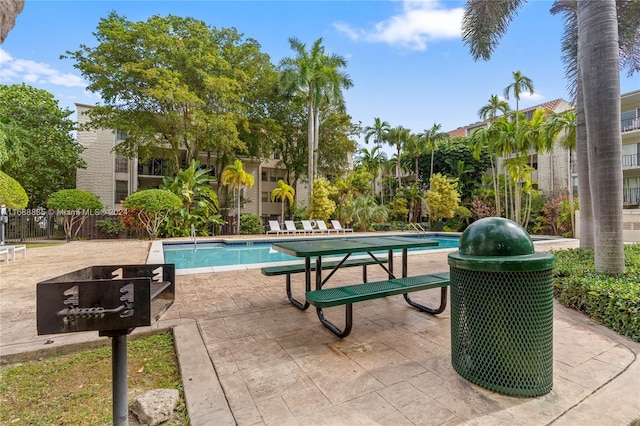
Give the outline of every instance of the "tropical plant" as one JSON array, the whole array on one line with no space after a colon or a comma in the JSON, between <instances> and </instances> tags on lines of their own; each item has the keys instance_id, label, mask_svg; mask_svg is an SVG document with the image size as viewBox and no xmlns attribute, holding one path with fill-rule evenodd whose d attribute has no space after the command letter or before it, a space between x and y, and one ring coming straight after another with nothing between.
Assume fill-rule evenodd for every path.
<instances>
[{"instance_id":1,"label":"tropical plant","mask_svg":"<svg viewBox=\"0 0 640 426\"><path fill-rule=\"evenodd\" d=\"M434 168L434 154L439 143L442 142L447 141L450 137L448 133L441 131L441 124L434 123L432 127L419 134L419 139L429 148L431 155L431 161L429 179L433 176ZM418 161L416 157L416 172L417 174ZM422 149L419 153L422 154Z\"/></svg>"},{"instance_id":2,"label":"tropical plant","mask_svg":"<svg viewBox=\"0 0 640 426\"><path fill-rule=\"evenodd\" d=\"M356 228L363 232L374 222L382 222L386 220L388 216L388 212L386 208L376 203L372 196L356 197L350 205L346 207L346 214L351 218L351 222L354 223L354 228Z\"/></svg>"},{"instance_id":3,"label":"tropical plant","mask_svg":"<svg viewBox=\"0 0 640 426\"><path fill-rule=\"evenodd\" d=\"M144 227L150 239L156 238L161 225L165 222L173 210L179 209L183 205L181 199L172 192L165 189L148 189L138 191L131 194L124 200L122 204L127 210L130 209L137 211L137 218Z\"/></svg>"},{"instance_id":4,"label":"tropical plant","mask_svg":"<svg viewBox=\"0 0 640 426\"><path fill-rule=\"evenodd\" d=\"M24 209L28 204L28 197L24 189L19 182L1 171L0 172L0 206L4 205L6 208L15 209Z\"/></svg>"},{"instance_id":5,"label":"tropical plant","mask_svg":"<svg viewBox=\"0 0 640 426\"><path fill-rule=\"evenodd\" d=\"M371 173L372 177L371 181L373 193L376 194L376 182L379 177L381 166L381 164L384 159L384 153L380 152L380 146L374 146L370 151L364 147L360 149L360 154L357 160L358 165L365 169L367 172Z\"/></svg>"},{"instance_id":6,"label":"tropical plant","mask_svg":"<svg viewBox=\"0 0 640 426\"><path fill-rule=\"evenodd\" d=\"M426 203L429 214L429 219L431 227L439 220L453 217L460 202L460 197L457 191L457 179L448 178L436 172L432 177L432 183L426 195Z\"/></svg>"},{"instance_id":7,"label":"tropical plant","mask_svg":"<svg viewBox=\"0 0 640 426\"><path fill-rule=\"evenodd\" d=\"M254 184L254 177L245 171L241 160L236 159L233 165L228 165L222 173L221 178L221 184L225 186L233 186L236 192L237 210L238 218L240 218L241 212L241 192L243 188L251 188ZM237 234L240 235L240 222L238 219L237 223Z\"/></svg>"},{"instance_id":8,"label":"tropical plant","mask_svg":"<svg viewBox=\"0 0 640 426\"><path fill-rule=\"evenodd\" d=\"M398 183L398 188L402 188L401 177L401 156L402 150L406 143L410 137L410 130L405 128L401 126L396 127L388 130L386 142L391 146L396 147L396 176Z\"/></svg>"},{"instance_id":9,"label":"tropical plant","mask_svg":"<svg viewBox=\"0 0 640 426\"><path fill-rule=\"evenodd\" d=\"M386 207L388 210L388 216L390 220L395 221L401 221L406 222L408 217L409 212L408 203L406 199L401 196L396 196Z\"/></svg>"},{"instance_id":10,"label":"tropical plant","mask_svg":"<svg viewBox=\"0 0 640 426\"><path fill-rule=\"evenodd\" d=\"M336 209L336 203L330 199L330 197L332 190L331 185L326 179L316 179L314 183L314 189L306 215L310 219L328 220L332 216Z\"/></svg>"},{"instance_id":11,"label":"tropical plant","mask_svg":"<svg viewBox=\"0 0 640 426\"><path fill-rule=\"evenodd\" d=\"M294 201L295 192L294 188L282 180L277 180L278 187L271 191L271 202L275 201L279 199L281 202L282 211L281 212L281 217L283 221L285 218L285 203L287 202L292 206Z\"/></svg>"},{"instance_id":12,"label":"tropical plant","mask_svg":"<svg viewBox=\"0 0 640 426\"><path fill-rule=\"evenodd\" d=\"M107 218L96 221L96 227L108 238L115 238L119 234L126 230L124 225L119 218Z\"/></svg>"},{"instance_id":13,"label":"tropical plant","mask_svg":"<svg viewBox=\"0 0 640 426\"><path fill-rule=\"evenodd\" d=\"M302 90L306 95L308 124L307 128L308 146L308 164L309 200L313 191L313 183L317 170L315 157L318 146L318 141L320 114L320 106L323 101L334 101L342 105L342 88L349 89L353 84L350 78L342 69L346 67L346 59L341 56L333 54L327 55L322 44L322 38L317 39L308 50L306 44L293 37L289 39L291 49L296 53L296 57L286 57L281 60L280 65L282 70L281 81L282 86L288 90Z\"/></svg>"},{"instance_id":14,"label":"tropical plant","mask_svg":"<svg viewBox=\"0 0 640 426\"><path fill-rule=\"evenodd\" d=\"M65 238L67 242L71 241L77 234L88 217L90 215L100 211L104 207L98 197L91 193L86 191L75 189L64 189L51 194L47 202L47 208L59 211L64 211L64 226Z\"/></svg>"},{"instance_id":15,"label":"tropical plant","mask_svg":"<svg viewBox=\"0 0 640 426\"><path fill-rule=\"evenodd\" d=\"M217 196L210 183L215 180L210 174L210 169L202 168L197 160L193 160L185 170L181 170L173 177L166 176L163 180L162 189L166 189L177 195L182 201L182 207L173 211L164 225L164 229L169 237L189 236L193 229L198 235L208 235L209 226L224 223L217 211L218 207L218 201Z\"/></svg>"},{"instance_id":16,"label":"tropical plant","mask_svg":"<svg viewBox=\"0 0 640 426\"><path fill-rule=\"evenodd\" d=\"M421 217L421 208L425 195L424 190L419 186L417 182L414 182L411 187L399 189L398 194L408 202L409 214L408 222L418 222Z\"/></svg>"},{"instance_id":17,"label":"tropical plant","mask_svg":"<svg viewBox=\"0 0 640 426\"><path fill-rule=\"evenodd\" d=\"M248 235L256 235L264 233L264 228L263 223L261 219L258 215L252 214L245 214L240 219L240 230L241 234Z\"/></svg>"}]
</instances>

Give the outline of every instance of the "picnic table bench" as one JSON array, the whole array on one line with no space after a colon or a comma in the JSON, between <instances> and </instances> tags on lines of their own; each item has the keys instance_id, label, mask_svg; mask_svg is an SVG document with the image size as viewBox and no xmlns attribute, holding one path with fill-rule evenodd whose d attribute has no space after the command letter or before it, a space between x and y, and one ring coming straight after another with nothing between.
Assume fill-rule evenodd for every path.
<instances>
[{"instance_id":1,"label":"picnic table bench","mask_svg":"<svg viewBox=\"0 0 640 426\"><path fill-rule=\"evenodd\" d=\"M262 274L269 276L286 275L286 292L289 300L293 305L302 310L306 310L309 306L308 302L302 303L294 298L291 291L291 274L304 273L306 270L305 264L296 264L294 265L288 265L265 267L261 268ZM383 263L387 263L388 259L380 257L376 259L370 258L351 258L341 263L340 268L362 266L363 268L363 282L367 283L367 265L371 265ZM322 270L331 269L335 269L340 263L340 261L322 261ZM310 271L315 271L316 267L315 263L311 263ZM305 291L311 291L309 286Z\"/></svg>"},{"instance_id":2,"label":"picnic table bench","mask_svg":"<svg viewBox=\"0 0 640 426\"><path fill-rule=\"evenodd\" d=\"M339 337L345 337L350 334L353 322L352 304L357 302L395 295L402 294L408 303L419 310L434 315L443 312L447 303L447 288L450 283L449 272L412 276L346 286L326 288L306 292L306 303L316 306L319 318L322 324ZM407 293L441 287L440 307L433 309L415 302L409 298ZM327 320L321 308L345 305L345 325L343 330Z\"/></svg>"}]
</instances>

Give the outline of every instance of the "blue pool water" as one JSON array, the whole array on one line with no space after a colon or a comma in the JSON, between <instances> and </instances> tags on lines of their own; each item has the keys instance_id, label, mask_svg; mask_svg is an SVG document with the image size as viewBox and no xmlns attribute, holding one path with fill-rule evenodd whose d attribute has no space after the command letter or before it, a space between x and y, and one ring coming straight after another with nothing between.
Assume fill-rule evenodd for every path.
<instances>
[{"instance_id":1,"label":"blue pool water","mask_svg":"<svg viewBox=\"0 0 640 426\"><path fill-rule=\"evenodd\" d=\"M248 265L288 261L300 261L301 259L271 249L271 241L254 240L250 242L198 242L196 246L194 243L163 244L164 258L165 263L174 263L177 270L184 269L237 265ZM438 247L417 248L409 249L409 251L422 251L431 249L452 248L457 248L459 239L457 236L430 236L425 237L439 242ZM286 240L282 238L278 238L279 243Z\"/></svg>"}]
</instances>

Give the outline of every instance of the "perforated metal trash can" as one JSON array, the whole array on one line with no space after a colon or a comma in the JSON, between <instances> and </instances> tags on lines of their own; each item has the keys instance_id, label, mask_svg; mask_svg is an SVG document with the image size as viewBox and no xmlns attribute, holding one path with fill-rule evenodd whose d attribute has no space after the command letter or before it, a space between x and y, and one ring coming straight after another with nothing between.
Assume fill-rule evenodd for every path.
<instances>
[{"instance_id":1,"label":"perforated metal trash can","mask_svg":"<svg viewBox=\"0 0 640 426\"><path fill-rule=\"evenodd\" d=\"M485 218L473 223L461 236L459 250L448 255L451 280L451 354L453 367L464 378L483 387L504 394L522 397L530 397L543 395L551 391L553 382L553 281L552 272L555 261L554 255L546 253L535 253L533 243L526 230L516 223L504 218Z\"/></svg>"}]
</instances>

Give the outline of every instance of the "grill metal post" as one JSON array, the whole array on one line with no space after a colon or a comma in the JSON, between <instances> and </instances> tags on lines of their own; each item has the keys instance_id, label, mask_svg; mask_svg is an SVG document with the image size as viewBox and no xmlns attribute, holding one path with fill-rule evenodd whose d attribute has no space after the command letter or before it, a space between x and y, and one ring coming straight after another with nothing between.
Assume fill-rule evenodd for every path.
<instances>
[{"instance_id":1,"label":"grill metal post","mask_svg":"<svg viewBox=\"0 0 640 426\"><path fill-rule=\"evenodd\" d=\"M124 329L122 333L111 336L112 342L112 382L113 418L114 426L128 426L128 401L127 396L128 392L127 357L127 331Z\"/></svg>"}]
</instances>

